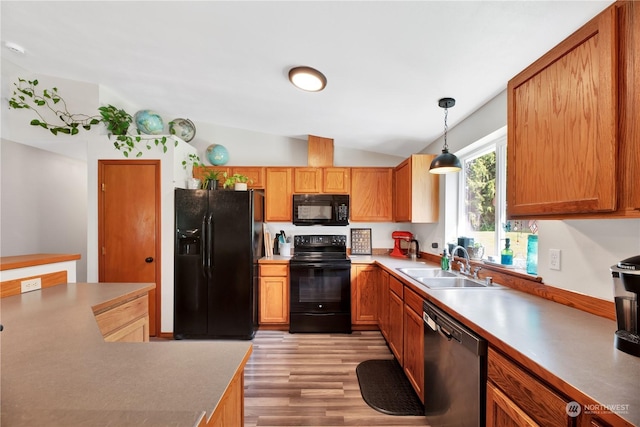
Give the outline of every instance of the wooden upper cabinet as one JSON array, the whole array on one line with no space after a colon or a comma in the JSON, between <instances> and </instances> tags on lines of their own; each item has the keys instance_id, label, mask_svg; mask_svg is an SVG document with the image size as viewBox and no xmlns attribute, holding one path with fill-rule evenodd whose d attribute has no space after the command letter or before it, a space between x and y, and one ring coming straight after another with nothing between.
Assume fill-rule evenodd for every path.
<instances>
[{"instance_id":1,"label":"wooden upper cabinet","mask_svg":"<svg viewBox=\"0 0 640 427\"><path fill-rule=\"evenodd\" d=\"M616 6L607 9L508 82L507 95L508 117L507 180L507 212L510 217L575 214L615 211L617 198L616 175L618 169L616 136L618 95L617 15Z\"/></svg>"},{"instance_id":2,"label":"wooden upper cabinet","mask_svg":"<svg viewBox=\"0 0 640 427\"><path fill-rule=\"evenodd\" d=\"M294 193L320 193L322 190L322 170L319 168L294 168Z\"/></svg>"},{"instance_id":3,"label":"wooden upper cabinet","mask_svg":"<svg viewBox=\"0 0 640 427\"><path fill-rule=\"evenodd\" d=\"M275 168L267 167L265 173L266 180L265 189L265 221L279 221L288 222L292 221L292 168Z\"/></svg>"},{"instance_id":4,"label":"wooden upper cabinet","mask_svg":"<svg viewBox=\"0 0 640 427\"><path fill-rule=\"evenodd\" d=\"M351 168L351 190L350 213L352 221L381 222L388 222L393 220L392 205L393 173L393 168Z\"/></svg>"},{"instance_id":5,"label":"wooden upper cabinet","mask_svg":"<svg viewBox=\"0 0 640 427\"><path fill-rule=\"evenodd\" d=\"M247 176L251 180L248 184L248 188L261 189L265 188L265 167L230 167L230 175L239 174Z\"/></svg>"},{"instance_id":6,"label":"wooden upper cabinet","mask_svg":"<svg viewBox=\"0 0 640 427\"><path fill-rule=\"evenodd\" d=\"M619 31L620 39L619 90L620 98L619 167L618 182L622 184L619 199L619 213L624 216L640 216L640 185L636 185L640 174L640 151L638 147L640 139L640 79L637 75L640 68L640 5L637 1L619 2L614 5L618 6L619 20L621 27Z\"/></svg>"},{"instance_id":7,"label":"wooden upper cabinet","mask_svg":"<svg viewBox=\"0 0 640 427\"><path fill-rule=\"evenodd\" d=\"M218 178L218 188L222 189L225 180L224 175L226 173L228 174L230 170L229 168L221 166L194 166L192 174L194 178L200 179L201 183L204 182L204 176L210 172L214 171L219 173Z\"/></svg>"},{"instance_id":8,"label":"wooden upper cabinet","mask_svg":"<svg viewBox=\"0 0 640 427\"><path fill-rule=\"evenodd\" d=\"M323 168L323 184L322 189L323 193L332 194L349 194L350 190L350 168Z\"/></svg>"},{"instance_id":9,"label":"wooden upper cabinet","mask_svg":"<svg viewBox=\"0 0 640 427\"><path fill-rule=\"evenodd\" d=\"M410 157L397 166L394 171L395 178L394 189L394 217L396 222L431 223L438 222L439 206L439 175L429 173L429 166L436 155L417 154Z\"/></svg>"}]
</instances>

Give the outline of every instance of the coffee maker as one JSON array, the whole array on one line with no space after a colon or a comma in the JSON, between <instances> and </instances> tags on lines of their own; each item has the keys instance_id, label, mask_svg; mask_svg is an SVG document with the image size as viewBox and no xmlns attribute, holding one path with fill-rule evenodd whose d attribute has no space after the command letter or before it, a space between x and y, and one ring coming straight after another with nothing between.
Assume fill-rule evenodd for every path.
<instances>
[{"instance_id":1,"label":"coffee maker","mask_svg":"<svg viewBox=\"0 0 640 427\"><path fill-rule=\"evenodd\" d=\"M612 274L614 285L614 295L617 324L617 330L615 333L614 345L618 349L629 354L640 357L639 301L638 297L640 293L640 255L620 261L610 268Z\"/></svg>"}]
</instances>

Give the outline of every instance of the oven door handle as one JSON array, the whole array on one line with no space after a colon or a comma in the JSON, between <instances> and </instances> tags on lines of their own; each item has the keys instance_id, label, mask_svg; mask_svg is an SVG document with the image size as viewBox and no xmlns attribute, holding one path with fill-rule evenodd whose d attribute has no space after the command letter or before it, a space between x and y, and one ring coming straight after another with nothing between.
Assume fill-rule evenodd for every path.
<instances>
[{"instance_id":1,"label":"oven door handle","mask_svg":"<svg viewBox=\"0 0 640 427\"><path fill-rule=\"evenodd\" d=\"M350 270L351 266L343 264L333 264L329 262L306 262L302 263L290 263L290 269L301 269L303 268L307 269L309 268L326 269L328 268L336 270Z\"/></svg>"}]
</instances>

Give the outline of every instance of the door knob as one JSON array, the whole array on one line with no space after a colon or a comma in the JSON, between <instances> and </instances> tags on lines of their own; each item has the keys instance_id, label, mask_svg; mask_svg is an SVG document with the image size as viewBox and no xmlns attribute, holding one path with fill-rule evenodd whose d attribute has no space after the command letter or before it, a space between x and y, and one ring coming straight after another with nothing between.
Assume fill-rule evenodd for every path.
<instances>
[{"instance_id":1,"label":"door knob","mask_svg":"<svg viewBox=\"0 0 640 427\"><path fill-rule=\"evenodd\" d=\"M145 257L145 262L148 263L152 263L154 259L153 257L147 257L146 259Z\"/></svg>"}]
</instances>

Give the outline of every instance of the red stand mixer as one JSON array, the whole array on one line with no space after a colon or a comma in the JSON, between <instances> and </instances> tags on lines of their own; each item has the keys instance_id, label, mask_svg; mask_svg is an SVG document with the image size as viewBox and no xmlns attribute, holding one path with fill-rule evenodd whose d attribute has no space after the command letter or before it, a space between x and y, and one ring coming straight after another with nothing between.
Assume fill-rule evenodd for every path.
<instances>
[{"instance_id":1,"label":"red stand mixer","mask_svg":"<svg viewBox=\"0 0 640 427\"><path fill-rule=\"evenodd\" d=\"M412 242L415 242L415 248L417 256L419 257L419 248L417 240L415 240L413 234L407 231L394 231L392 234L392 238L395 240L393 249L390 254L390 256L402 258L409 258L409 249ZM406 242L407 244L405 248L402 247L402 242Z\"/></svg>"}]
</instances>

